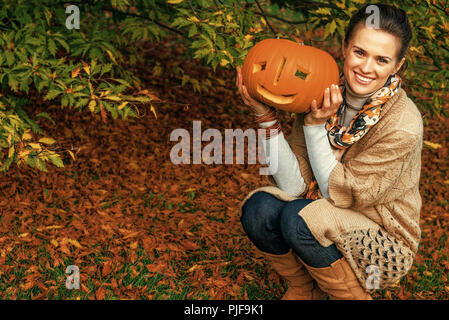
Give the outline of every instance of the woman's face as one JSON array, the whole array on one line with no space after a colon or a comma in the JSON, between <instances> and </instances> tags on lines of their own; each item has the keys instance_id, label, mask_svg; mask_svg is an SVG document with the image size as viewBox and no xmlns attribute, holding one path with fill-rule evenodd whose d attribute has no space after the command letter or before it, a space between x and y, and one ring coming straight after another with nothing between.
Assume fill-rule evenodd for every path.
<instances>
[{"instance_id":1,"label":"woman's face","mask_svg":"<svg viewBox=\"0 0 449 320\"><path fill-rule=\"evenodd\" d=\"M343 41L342 48L345 59L344 68L344 76L350 87L354 93L362 95L373 93L382 87L385 83L390 75L395 74L401 67L405 60L405 57L398 63L397 56L401 47L400 39L389 33L371 28L367 28L364 24L360 24L356 29L346 48Z\"/></svg>"}]
</instances>

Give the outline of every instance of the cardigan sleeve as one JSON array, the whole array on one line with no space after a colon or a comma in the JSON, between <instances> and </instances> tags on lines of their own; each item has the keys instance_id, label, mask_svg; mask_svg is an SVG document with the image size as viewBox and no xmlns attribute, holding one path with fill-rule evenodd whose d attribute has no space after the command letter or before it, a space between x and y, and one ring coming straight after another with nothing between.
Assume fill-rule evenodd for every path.
<instances>
[{"instance_id":1,"label":"cardigan sleeve","mask_svg":"<svg viewBox=\"0 0 449 320\"><path fill-rule=\"evenodd\" d=\"M421 147L421 140L419 135L413 134L408 131L398 129L381 138L374 144L367 147L360 152L352 159L343 163L337 163L330 175L329 184L329 190L330 202L337 207L346 208L360 209L391 201L398 197L402 189L408 188L407 183L407 175L413 174L405 170L410 167L409 162L415 159L410 155Z\"/></svg>"}]
</instances>

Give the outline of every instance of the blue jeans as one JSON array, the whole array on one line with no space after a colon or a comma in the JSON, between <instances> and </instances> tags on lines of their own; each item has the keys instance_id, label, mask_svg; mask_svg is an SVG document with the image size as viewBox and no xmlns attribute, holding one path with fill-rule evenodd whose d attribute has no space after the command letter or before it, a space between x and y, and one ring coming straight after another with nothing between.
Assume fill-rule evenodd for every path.
<instances>
[{"instance_id":1,"label":"blue jeans","mask_svg":"<svg viewBox=\"0 0 449 320\"><path fill-rule=\"evenodd\" d=\"M343 257L340 251L336 248L335 244L325 247L321 246L317 240L313 236L305 222L298 213L302 209L315 200L305 199L299 199L289 202L283 201L268 193L261 191L253 194L246 202L242 208L241 222L243 227L249 238L259 250L273 254L285 254L292 248L295 253L309 266L317 268L327 267L337 260Z\"/></svg>"}]
</instances>

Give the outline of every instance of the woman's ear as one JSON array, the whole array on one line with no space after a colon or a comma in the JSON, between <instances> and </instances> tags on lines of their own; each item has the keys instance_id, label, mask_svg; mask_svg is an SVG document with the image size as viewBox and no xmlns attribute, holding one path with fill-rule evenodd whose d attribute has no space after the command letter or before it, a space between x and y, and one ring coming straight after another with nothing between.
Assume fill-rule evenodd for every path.
<instances>
[{"instance_id":1,"label":"woman's ear","mask_svg":"<svg viewBox=\"0 0 449 320\"><path fill-rule=\"evenodd\" d=\"M400 70L406 59L404 56L402 59L397 65L394 70L394 73L392 74L395 74Z\"/></svg>"}]
</instances>

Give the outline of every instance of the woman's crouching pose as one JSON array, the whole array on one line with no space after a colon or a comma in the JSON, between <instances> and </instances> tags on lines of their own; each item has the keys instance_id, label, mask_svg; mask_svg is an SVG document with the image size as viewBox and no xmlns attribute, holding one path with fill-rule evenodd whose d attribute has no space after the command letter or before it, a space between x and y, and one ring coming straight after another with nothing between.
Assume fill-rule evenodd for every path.
<instances>
[{"instance_id":1,"label":"woman's crouching pose","mask_svg":"<svg viewBox=\"0 0 449 320\"><path fill-rule=\"evenodd\" d=\"M377 4L380 16L378 27L367 26L366 4L351 19L342 43L342 50L345 61L340 83L325 90L323 103L319 107L314 100L308 113L297 114L291 133L286 139L281 131L267 138L278 145L277 168L269 177L271 185L259 188L249 193L241 203L241 223L249 238L272 266L286 281L289 287L283 299L322 299L327 295L332 299L370 299L372 290L385 288L395 283L409 271L418 248L420 237L419 217L422 203L419 188L423 134L422 115L402 88L400 73L406 68L405 57L412 35L406 12L393 6ZM255 119L261 128L279 128L276 110L251 98L242 82L238 69L237 84L244 103L255 111ZM262 142L267 158L271 160L267 146L267 139Z\"/></svg>"}]
</instances>

